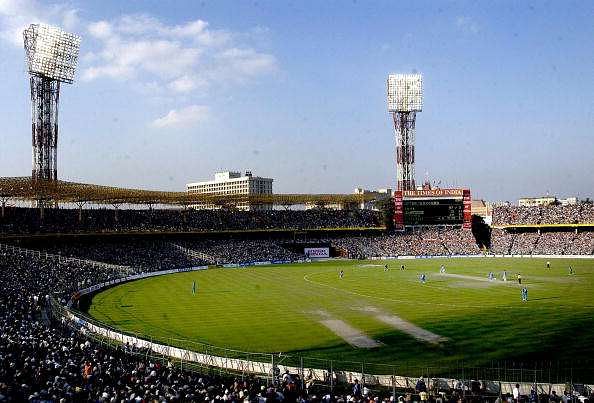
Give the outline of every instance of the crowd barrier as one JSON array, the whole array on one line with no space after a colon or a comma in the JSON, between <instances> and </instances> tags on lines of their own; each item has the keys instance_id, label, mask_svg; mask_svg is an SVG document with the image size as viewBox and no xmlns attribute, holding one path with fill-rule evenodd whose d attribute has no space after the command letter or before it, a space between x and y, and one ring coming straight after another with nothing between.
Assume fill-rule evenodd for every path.
<instances>
[{"instance_id":1,"label":"crowd barrier","mask_svg":"<svg viewBox=\"0 0 594 403\"><path fill-rule=\"evenodd\" d=\"M0 251L2 250L22 253L31 256L55 259L59 262L68 262L79 263L96 267L103 267L105 268L119 270L123 272L129 272L134 270L131 266L119 265L102 262L88 259L81 259L70 257L66 257L58 254L54 254L43 251L28 249L12 245L4 244L0 244Z\"/></svg>"},{"instance_id":2,"label":"crowd barrier","mask_svg":"<svg viewBox=\"0 0 594 403\"><path fill-rule=\"evenodd\" d=\"M89 333L135 349L144 349L183 365L191 364L200 366L220 369L230 373L255 375L272 379L288 370L292 374L298 374L306 383L317 382L338 384L343 383L352 383L355 379L359 379L363 385L402 389L413 389L419 378L415 376L376 374L369 374L363 371L356 371L334 370L330 368L317 368L282 364L283 355L273 354L240 352L235 350L226 350L236 355L257 356L260 360L252 360L230 356L215 355L181 348L171 345L154 342L144 338L124 333L97 322L63 306L57 315L64 321L68 321L84 333ZM479 380L485 384L487 389L496 394L511 394L515 384L519 384L521 394L529 394L532 387L536 387L538 393L550 394L554 390L561 396L568 387L566 383L524 382L504 382L492 380L468 378L464 379L444 378L425 378L428 384L441 384L443 388L455 389L460 382L468 386L468 381ZM213 350L218 350L218 347L209 347ZM594 385L585 385L593 389Z\"/></svg>"},{"instance_id":3,"label":"crowd barrier","mask_svg":"<svg viewBox=\"0 0 594 403\"><path fill-rule=\"evenodd\" d=\"M185 268L173 269L160 271L150 272L141 273L120 278L96 284L86 288L79 290L76 294L80 296L95 292L100 290L104 288L108 288L118 284L141 279L146 278L170 274L184 272L188 272L204 270L208 269L208 266L197 266ZM70 307L74 301L71 299L68 303Z\"/></svg>"},{"instance_id":4,"label":"crowd barrier","mask_svg":"<svg viewBox=\"0 0 594 403\"><path fill-rule=\"evenodd\" d=\"M323 361L330 364L322 368L303 366L304 360L317 361L306 357L299 357L300 365L287 365L282 363L289 355L243 352L185 341L189 344L199 345L203 352L177 347L173 345L154 342L145 338L123 332L96 321L71 308L72 299L66 307L53 300L52 313L63 322L68 322L79 330L119 344L147 350L166 358L183 363L218 369L233 373L249 374L273 379L274 375L288 371L293 374L298 374L306 382L320 382L332 384L343 382L351 383L357 378L364 385L403 389L412 389L418 380L417 376L374 374L367 374L361 362L361 371L332 369L332 360ZM472 378L427 378L428 382L437 382L452 389L462 381L479 380L499 394L511 394L514 385L519 383L521 394L529 394L532 387L536 387L538 392L549 394L554 390L561 396L568 386L564 383L535 382L514 382ZM207 265L187 268L137 274L97 284L79 291L79 295L87 294L122 283L139 279L190 271L207 270ZM265 264L291 263L291 261L272 261L268 262L251 262L255 266ZM213 351L225 352L225 355L208 354L209 349ZM238 357L240 355L247 357L259 357L258 361ZM586 386L594 389L594 384Z\"/></svg>"}]
</instances>

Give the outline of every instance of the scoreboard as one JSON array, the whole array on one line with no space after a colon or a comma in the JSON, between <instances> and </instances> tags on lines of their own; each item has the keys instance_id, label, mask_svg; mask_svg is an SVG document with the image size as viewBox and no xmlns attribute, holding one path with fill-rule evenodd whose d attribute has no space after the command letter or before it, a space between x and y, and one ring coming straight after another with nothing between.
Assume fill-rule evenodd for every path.
<instances>
[{"instance_id":1,"label":"scoreboard","mask_svg":"<svg viewBox=\"0 0 594 403\"><path fill-rule=\"evenodd\" d=\"M470 191L467 189L427 189L425 190L418 190L396 191L394 199L395 207L395 212L394 221L396 229L401 229L407 226L455 225L460 225L468 229L471 224L471 204Z\"/></svg>"},{"instance_id":2,"label":"scoreboard","mask_svg":"<svg viewBox=\"0 0 594 403\"><path fill-rule=\"evenodd\" d=\"M405 225L461 225L463 221L463 204L462 200L448 199L416 200L404 200L403 210L404 214L404 221Z\"/></svg>"}]
</instances>

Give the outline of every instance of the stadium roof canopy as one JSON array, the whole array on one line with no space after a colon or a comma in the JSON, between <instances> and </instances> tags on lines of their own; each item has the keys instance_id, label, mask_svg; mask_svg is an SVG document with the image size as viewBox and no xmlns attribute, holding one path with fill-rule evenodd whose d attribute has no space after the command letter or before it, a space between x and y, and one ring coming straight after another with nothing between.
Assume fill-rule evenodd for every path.
<instances>
[{"instance_id":1,"label":"stadium roof canopy","mask_svg":"<svg viewBox=\"0 0 594 403\"><path fill-rule=\"evenodd\" d=\"M205 204L226 205L244 202L255 204L271 203L277 205L320 204L339 204L359 203L376 199L373 194L281 194L259 195L232 195L190 194L186 192L176 192L135 189L60 181L33 180L29 177L0 177L0 198L6 199L8 198L26 201L47 201L69 203L121 204L187 206L198 204Z\"/></svg>"}]
</instances>

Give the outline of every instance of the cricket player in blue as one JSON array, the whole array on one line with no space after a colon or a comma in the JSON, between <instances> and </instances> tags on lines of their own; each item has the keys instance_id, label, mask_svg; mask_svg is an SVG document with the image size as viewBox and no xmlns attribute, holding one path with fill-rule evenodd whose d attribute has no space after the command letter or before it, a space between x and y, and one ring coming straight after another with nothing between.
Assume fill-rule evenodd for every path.
<instances>
[{"instance_id":1,"label":"cricket player in blue","mask_svg":"<svg viewBox=\"0 0 594 403\"><path fill-rule=\"evenodd\" d=\"M528 292L527 288L523 287L521 291L521 297L523 302L527 302L528 298Z\"/></svg>"},{"instance_id":2,"label":"cricket player in blue","mask_svg":"<svg viewBox=\"0 0 594 403\"><path fill-rule=\"evenodd\" d=\"M427 274L424 273L420 274L419 279L422 284L425 284L426 282L426 275Z\"/></svg>"}]
</instances>

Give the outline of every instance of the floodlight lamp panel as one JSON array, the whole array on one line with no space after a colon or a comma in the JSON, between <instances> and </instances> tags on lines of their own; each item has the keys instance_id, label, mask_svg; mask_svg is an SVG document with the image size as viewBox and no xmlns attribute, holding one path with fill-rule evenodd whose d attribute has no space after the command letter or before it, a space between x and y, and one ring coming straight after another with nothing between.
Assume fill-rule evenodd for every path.
<instances>
[{"instance_id":1,"label":"floodlight lamp panel","mask_svg":"<svg viewBox=\"0 0 594 403\"><path fill-rule=\"evenodd\" d=\"M391 112L406 112L421 111L423 104L423 89L422 74L389 74L387 82L387 90L388 110Z\"/></svg>"},{"instance_id":2,"label":"floodlight lamp panel","mask_svg":"<svg viewBox=\"0 0 594 403\"><path fill-rule=\"evenodd\" d=\"M24 32L24 43L29 73L32 75L39 76L67 83L73 83L78 59L81 38L77 35L65 32L59 28L43 24L31 24Z\"/></svg>"}]
</instances>

